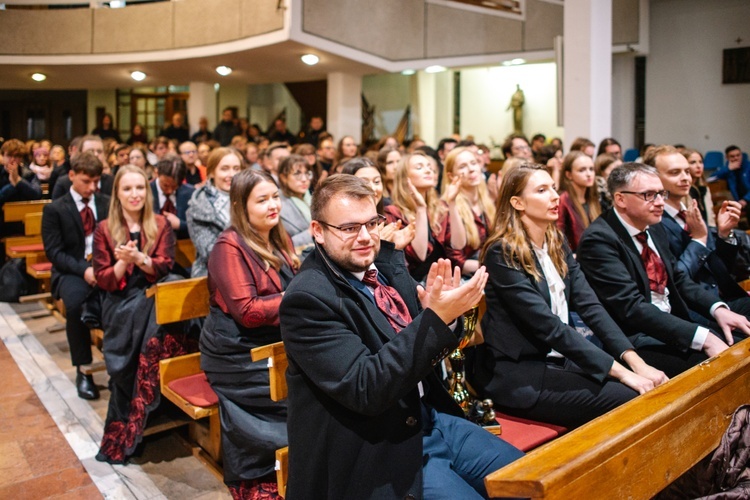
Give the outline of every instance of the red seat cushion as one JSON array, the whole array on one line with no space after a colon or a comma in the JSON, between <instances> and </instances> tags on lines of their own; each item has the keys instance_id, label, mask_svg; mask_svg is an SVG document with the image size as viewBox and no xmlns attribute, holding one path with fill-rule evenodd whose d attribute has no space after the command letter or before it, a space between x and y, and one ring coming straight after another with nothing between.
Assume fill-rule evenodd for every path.
<instances>
[{"instance_id":1,"label":"red seat cushion","mask_svg":"<svg viewBox=\"0 0 750 500\"><path fill-rule=\"evenodd\" d=\"M45 263L38 263L32 264L30 265L31 269L32 269L37 272L44 272L51 271L52 267L52 263L48 262L43 262Z\"/></svg>"},{"instance_id":2,"label":"red seat cushion","mask_svg":"<svg viewBox=\"0 0 750 500\"><path fill-rule=\"evenodd\" d=\"M21 253L36 252L40 252L44 251L44 246L42 242L37 244L21 245L17 245L11 246L7 249L11 252Z\"/></svg>"},{"instance_id":3,"label":"red seat cushion","mask_svg":"<svg viewBox=\"0 0 750 500\"><path fill-rule=\"evenodd\" d=\"M541 445L553 439L566 432L566 428L560 426L528 420L512 416L506 415L496 411L496 419L502 427L502 439L519 449L525 452Z\"/></svg>"},{"instance_id":4,"label":"red seat cushion","mask_svg":"<svg viewBox=\"0 0 750 500\"><path fill-rule=\"evenodd\" d=\"M197 374L177 379L170 382L167 385L170 389L194 406L207 407L214 405L218 403L218 397L211 387L206 377L205 373L202 372Z\"/></svg>"}]
</instances>

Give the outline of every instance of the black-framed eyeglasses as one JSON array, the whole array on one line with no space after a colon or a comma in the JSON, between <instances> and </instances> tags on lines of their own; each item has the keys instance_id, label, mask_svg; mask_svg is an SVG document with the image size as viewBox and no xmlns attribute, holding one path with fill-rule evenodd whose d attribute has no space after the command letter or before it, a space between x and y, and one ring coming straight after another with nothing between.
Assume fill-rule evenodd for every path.
<instances>
[{"instance_id":1,"label":"black-framed eyeglasses","mask_svg":"<svg viewBox=\"0 0 750 500\"><path fill-rule=\"evenodd\" d=\"M334 225L321 221L317 221L322 225L339 230L342 234L344 239L350 239L359 235L363 226L365 227L368 233L373 234L377 233L381 224L385 222L386 218L382 215L377 215L377 216L363 223L350 223L339 226Z\"/></svg>"},{"instance_id":2,"label":"black-framed eyeglasses","mask_svg":"<svg viewBox=\"0 0 750 500\"><path fill-rule=\"evenodd\" d=\"M649 191L641 192L619 191L624 194L628 194L637 195L643 198L647 202L653 202L659 195L663 200L667 200L669 197L669 191L665 190L659 191Z\"/></svg>"}]
</instances>

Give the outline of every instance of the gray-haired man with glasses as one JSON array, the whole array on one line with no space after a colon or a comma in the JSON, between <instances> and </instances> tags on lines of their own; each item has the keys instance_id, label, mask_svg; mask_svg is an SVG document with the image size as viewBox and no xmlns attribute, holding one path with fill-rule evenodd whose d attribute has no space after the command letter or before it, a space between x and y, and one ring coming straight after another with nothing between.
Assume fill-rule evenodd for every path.
<instances>
[{"instance_id":1,"label":"gray-haired man with glasses","mask_svg":"<svg viewBox=\"0 0 750 500\"><path fill-rule=\"evenodd\" d=\"M590 284L607 310L630 338L638 353L647 363L660 369L672 377L700 362L723 351L735 340L731 331L738 331L750 335L750 322L745 317L730 311L727 305L695 283L678 266L670 250L664 227L660 224L668 195L655 168L637 163L627 163L613 170L608 179L608 187L613 197L613 208L603 214L588 227L580 240L577 257ZM697 324L690 317L690 310L709 318L709 328Z\"/></svg>"}]
</instances>

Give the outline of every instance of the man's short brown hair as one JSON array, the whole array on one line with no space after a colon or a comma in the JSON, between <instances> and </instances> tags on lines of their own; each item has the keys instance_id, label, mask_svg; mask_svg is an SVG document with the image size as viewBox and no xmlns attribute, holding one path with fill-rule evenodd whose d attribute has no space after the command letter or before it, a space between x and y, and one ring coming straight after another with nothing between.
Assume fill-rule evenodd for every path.
<instances>
[{"instance_id":1,"label":"man's short brown hair","mask_svg":"<svg viewBox=\"0 0 750 500\"><path fill-rule=\"evenodd\" d=\"M331 199L339 195L358 200L370 197L375 205L375 194L367 181L353 175L345 174L336 174L328 177L317 187L313 195L311 205L311 216L312 220L321 221L325 214L325 210Z\"/></svg>"},{"instance_id":2,"label":"man's short brown hair","mask_svg":"<svg viewBox=\"0 0 750 500\"><path fill-rule=\"evenodd\" d=\"M82 173L87 175L90 177L101 177L103 170L103 165L101 161L94 152L89 150L85 152L77 154L71 161L71 169L74 173L78 174Z\"/></svg>"}]
</instances>

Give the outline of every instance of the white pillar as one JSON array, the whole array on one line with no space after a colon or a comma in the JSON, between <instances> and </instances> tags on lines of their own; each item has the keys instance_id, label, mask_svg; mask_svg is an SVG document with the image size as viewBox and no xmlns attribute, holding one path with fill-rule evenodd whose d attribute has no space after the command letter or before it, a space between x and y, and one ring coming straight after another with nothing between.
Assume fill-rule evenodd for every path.
<instances>
[{"instance_id":1,"label":"white pillar","mask_svg":"<svg viewBox=\"0 0 750 500\"><path fill-rule=\"evenodd\" d=\"M199 127L199 119L204 116L208 119L209 130L213 130L217 123L216 119L217 113L217 101L216 94L213 83L199 82L189 82L190 95L187 105L187 109L191 134L197 132Z\"/></svg>"},{"instance_id":2,"label":"white pillar","mask_svg":"<svg viewBox=\"0 0 750 500\"><path fill-rule=\"evenodd\" d=\"M361 76L337 72L328 74L327 85L327 119L326 128L333 136L336 142L346 135L352 136L357 143L361 143L362 115L361 101L362 85L362 80Z\"/></svg>"},{"instance_id":3,"label":"white pillar","mask_svg":"<svg viewBox=\"0 0 750 500\"><path fill-rule=\"evenodd\" d=\"M611 136L612 122L612 0L566 0L564 11L564 79L563 77L565 146L568 147L577 136L586 137L596 143L605 137Z\"/></svg>"},{"instance_id":4,"label":"white pillar","mask_svg":"<svg viewBox=\"0 0 750 500\"><path fill-rule=\"evenodd\" d=\"M453 71L446 71L435 73L428 73L420 71L413 76L411 94L414 105L412 109L412 119L414 135L422 140L431 147L437 147L439 140L452 134L453 116Z\"/></svg>"}]
</instances>

